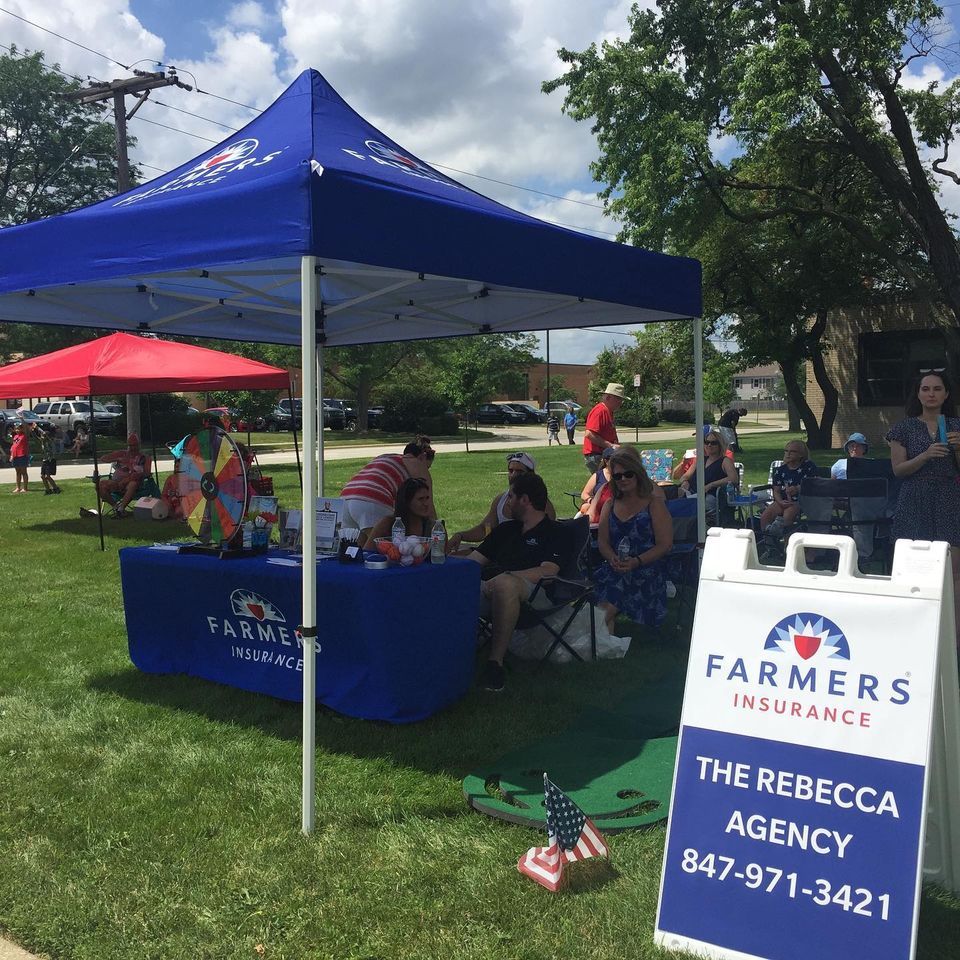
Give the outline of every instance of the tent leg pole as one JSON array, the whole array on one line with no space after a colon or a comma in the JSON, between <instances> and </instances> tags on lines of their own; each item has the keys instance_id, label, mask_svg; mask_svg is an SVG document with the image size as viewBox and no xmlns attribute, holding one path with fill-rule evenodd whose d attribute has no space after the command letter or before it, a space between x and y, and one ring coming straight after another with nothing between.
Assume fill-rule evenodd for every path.
<instances>
[{"instance_id":1,"label":"tent leg pole","mask_svg":"<svg viewBox=\"0 0 960 960\"><path fill-rule=\"evenodd\" d=\"M704 422L703 369L703 327L702 318L696 316L693 320L693 346L695 374L695 412L697 459L697 518L698 540L701 551L705 542L706 522L704 482L704 439L702 426ZM718 490L717 495L718 501L722 492Z\"/></svg>"},{"instance_id":2,"label":"tent leg pole","mask_svg":"<svg viewBox=\"0 0 960 960\"><path fill-rule=\"evenodd\" d=\"M292 431L295 455L301 492L303 492L303 474L297 438L297 431L295 421L295 407L292 389L292 386L288 384L288 396L290 404Z\"/></svg>"},{"instance_id":3,"label":"tent leg pole","mask_svg":"<svg viewBox=\"0 0 960 960\"><path fill-rule=\"evenodd\" d=\"M93 481L97 507L100 545L101 551L105 551L103 524L102 505L99 492L99 477L96 444L96 435L92 393L87 397L90 417L90 425L91 447L93 463Z\"/></svg>"},{"instance_id":4,"label":"tent leg pole","mask_svg":"<svg viewBox=\"0 0 960 960\"><path fill-rule=\"evenodd\" d=\"M316 372L316 321L318 298L315 257L303 256L301 262L301 357L304 402L302 425L304 447L302 503L302 617L301 628L303 664L302 713L302 833L311 835L315 826L315 752L316 668L315 647L317 630L316 597L316 515L315 508L316 484L314 451L317 445Z\"/></svg>"},{"instance_id":5,"label":"tent leg pole","mask_svg":"<svg viewBox=\"0 0 960 960\"><path fill-rule=\"evenodd\" d=\"M154 430L152 420L152 409L150 401L150 396L148 393L147 398L147 410L148 428L150 432L151 440L151 445L153 461L153 469L155 481L159 488L159 471L157 461L157 450Z\"/></svg>"}]
</instances>

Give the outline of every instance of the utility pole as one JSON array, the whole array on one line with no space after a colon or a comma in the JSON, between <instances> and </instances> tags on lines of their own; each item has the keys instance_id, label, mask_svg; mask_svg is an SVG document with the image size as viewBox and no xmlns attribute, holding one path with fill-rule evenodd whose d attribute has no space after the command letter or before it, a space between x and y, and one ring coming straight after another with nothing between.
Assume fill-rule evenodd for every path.
<instances>
[{"instance_id":1,"label":"utility pole","mask_svg":"<svg viewBox=\"0 0 960 960\"><path fill-rule=\"evenodd\" d=\"M151 90L162 87L175 86L190 91L192 87L180 81L174 67L168 67L168 73L133 70L134 76L105 83L90 83L86 88L63 95L68 99L74 99L83 104L113 100L116 137L118 195L127 191L131 188L126 124L148 98ZM127 432L140 434L140 418L139 395L129 393L126 397ZM126 95L134 95L138 99L128 114L125 107ZM91 424L94 425L93 413L91 409Z\"/></svg>"}]
</instances>

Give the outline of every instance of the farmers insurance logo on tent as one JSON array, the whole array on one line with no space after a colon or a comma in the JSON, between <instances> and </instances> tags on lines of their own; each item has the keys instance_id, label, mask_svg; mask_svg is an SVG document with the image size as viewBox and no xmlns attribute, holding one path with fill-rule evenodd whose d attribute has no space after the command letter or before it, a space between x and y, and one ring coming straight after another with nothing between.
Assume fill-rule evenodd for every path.
<instances>
[{"instance_id":1,"label":"farmers insurance logo on tent","mask_svg":"<svg viewBox=\"0 0 960 960\"><path fill-rule=\"evenodd\" d=\"M187 171L165 184L125 196L116 202L114 206L129 205L148 198L171 192L219 183L228 177L233 178L248 168L262 166L269 163L283 152L284 148L270 152L260 153L260 142L254 137L237 141L222 148Z\"/></svg>"},{"instance_id":2,"label":"farmers insurance logo on tent","mask_svg":"<svg viewBox=\"0 0 960 960\"><path fill-rule=\"evenodd\" d=\"M411 176L428 180L462 190L463 186L433 170L423 163L395 148L375 140L365 140L365 146L370 152L366 154L347 148L341 148L343 152L360 160L370 160L380 165L392 167Z\"/></svg>"},{"instance_id":3,"label":"farmers insurance logo on tent","mask_svg":"<svg viewBox=\"0 0 960 960\"><path fill-rule=\"evenodd\" d=\"M884 705L903 706L910 701L909 676L886 676L850 669L855 660L845 633L837 624L820 614L799 611L781 619L768 632L756 656L733 656L726 652L709 653L706 657L705 675L708 680L725 685L730 693L729 705L736 709L779 715L799 720L865 727L871 726L872 709L881 709Z\"/></svg>"}]
</instances>

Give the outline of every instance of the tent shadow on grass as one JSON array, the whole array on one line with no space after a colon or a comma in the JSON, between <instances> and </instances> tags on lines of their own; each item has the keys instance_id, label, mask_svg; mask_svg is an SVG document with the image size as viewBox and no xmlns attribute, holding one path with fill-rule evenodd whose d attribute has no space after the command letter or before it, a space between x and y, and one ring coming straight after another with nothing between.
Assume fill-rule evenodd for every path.
<instances>
[{"instance_id":1,"label":"tent shadow on grass","mask_svg":"<svg viewBox=\"0 0 960 960\"><path fill-rule=\"evenodd\" d=\"M402 766L461 779L477 766L489 762L521 744L532 743L567 727L581 714L623 698L682 666L683 652L645 646L630 660L558 667L521 663L511 669L508 691L498 696L474 687L462 701L426 720L414 724L398 725L343 716L317 704L317 748L329 754L381 759ZM126 669L96 673L86 681L89 689L141 704L175 710L234 727L258 731L267 737L298 743L302 732L301 705L181 675L148 675L131 666ZM588 779L603 771L593 770L589 758L584 758L583 776Z\"/></svg>"},{"instance_id":2,"label":"tent shadow on grass","mask_svg":"<svg viewBox=\"0 0 960 960\"><path fill-rule=\"evenodd\" d=\"M104 515L104 538L139 544L152 539L186 538L191 535L188 527L180 524L164 527L166 536L151 537L150 533L159 526L155 521L138 521L132 518L120 520ZM95 517L82 518L74 516L45 522L26 525L22 529L44 533L55 533L99 540L98 526Z\"/></svg>"}]
</instances>

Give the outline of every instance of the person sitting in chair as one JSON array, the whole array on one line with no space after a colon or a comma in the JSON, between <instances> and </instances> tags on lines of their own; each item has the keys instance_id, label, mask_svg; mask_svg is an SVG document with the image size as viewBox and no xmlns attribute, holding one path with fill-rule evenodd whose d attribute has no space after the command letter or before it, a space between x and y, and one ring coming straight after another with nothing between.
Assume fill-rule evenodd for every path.
<instances>
[{"instance_id":1,"label":"person sitting in chair","mask_svg":"<svg viewBox=\"0 0 960 960\"><path fill-rule=\"evenodd\" d=\"M112 494L121 493L121 500L116 509L117 518L127 517L127 509L147 471L147 457L140 452L139 438L136 433L131 433L127 439L127 448L103 456L104 461L113 461L115 465L110 476L99 479L98 490L100 499L109 506L113 505Z\"/></svg>"},{"instance_id":2,"label":"person sitting in chair","mask_svg":"<svg viewBox=\"0 0 960 960\"><path fill-rule=\"evenodd\" d=\"M482 521L468 530L455 532L450 538L449 552L456 552L462 542L477 543L483 540L501 523L512 518L508 504L510 491L509 486L507 491L494 497L486 515ZM507 455L508 484L512 484L517 477L536 471L536 463L533 457L524 452L516 452ZM545 512L552 521L556 519L556 510L548 497Z\"/></svg>"},{"instance_id":3,"label":"person sitting in chair","mask_svg":"<svg viewBox=\"0 0 960 960\"><path fill-rule=\"evenodd\" d=\"M834 463L831 467L831 479L847 480L847 464L849 458L856 458L865 457L869 449L868 443L864 433L854 432L848 438L844 445L845 456Z\"/></svg>"},{"instance_id":4,"label":"person sitting in chair","mask_svg":"<svg viewBox=\"0 0 960 960\"><path fill-rule=\"evenodd\" d=\"M469 559L482 565L489 576L481 584L481 606L489 611L492 632L490 656L483 672L481 683L486 689L497 692L503 689L505 678L503 660L520 613L521 603L529 598L540 579L556 576L560 569L562 543L560 526L546 514L547 490L543 478L529 470L513 479L507 498L511 518L499 524L470 555ZM533 605L541 602L548 607L551 600L539 590Z\"/></svg>"}]
</instances>

